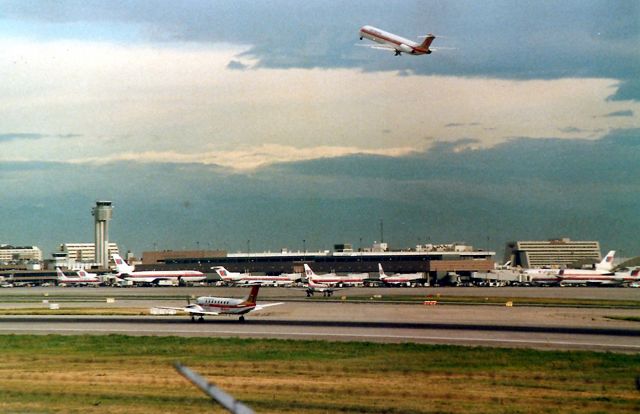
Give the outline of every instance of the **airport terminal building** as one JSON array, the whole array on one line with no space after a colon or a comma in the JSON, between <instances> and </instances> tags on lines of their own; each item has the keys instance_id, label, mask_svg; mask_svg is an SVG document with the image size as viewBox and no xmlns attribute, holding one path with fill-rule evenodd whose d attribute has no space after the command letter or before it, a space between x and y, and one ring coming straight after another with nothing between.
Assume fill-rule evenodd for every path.
<instances>
[{"instance_id":1,"label":"airport terminal building","mask_svg":"<svg viewBox=\"0 0 640 414\"><path fill-rule=\"evenodd\" d=\"M223 266L231 271L258 273L273 275L284 273L304 273L303 264L307 264L317 273L335 272L340 273L369 273L371 278L377 279L379 262L387 273L411 273L420 272L425 273L425 278L433 280L451 281L458 276L469 276L474 272L493 270L495 263L493 259L495 252L479 250L475 250L470 246L444 244L442 245L427 245L404 251L388 251L384 249L364 249L360 251L354 251L347 245L336 245L337 249L313 252L283 250L279 252L229 253L222 251L178 251L144 252L142 264L135 268L140 270L165 269L191 269L211 274L213 266Z\"/></svg>"},{"instance_id":2,"label":"airport terminal building","mask_svg":"<svg viewBox=\"0 0 640 414\"><path fill-rule=\"evenodd\" d=\"M595 263L601 260L601 255L599 242L595 241L574 241L566 238L543 241L517 241L507 243L505 253L505 259L511 261L511 265L515 267L518 266L524 268L548 268L579 267L575 264L588 263Z\"/></svg>"}]
</instances>

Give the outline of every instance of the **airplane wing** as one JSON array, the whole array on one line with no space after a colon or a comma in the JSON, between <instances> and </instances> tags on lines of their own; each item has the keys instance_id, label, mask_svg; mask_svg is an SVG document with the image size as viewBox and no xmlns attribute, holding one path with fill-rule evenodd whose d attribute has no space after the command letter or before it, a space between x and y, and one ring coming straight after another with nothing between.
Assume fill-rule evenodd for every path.
<instances>
[{"instance_id":1,"label":"airplane wing","mask_svg":"<svg viewBox=\"0 0 640 414\"><path fill-rule=\"evenodd\" d=\"M390 51L396 51L397 49L393 47L389 46L381 45L373 45L356 43L355 45L361 47L365 47L375 49Z\"/></svg>"},{"instance_id":2,"label":"airplane wing","mask_svg":"<svg viewBox=\"0 0 640 414\"><path fill-rule=\"evenodd\" d=\"M256 311L261 310L268 307L280 305L284 304L284 302L280 302L276 303L260 304L258 304L256 305L253 310Z\"/></svg>"},{"instance_id":3,"label":"airplane wing","mask_svg":"<svg viewBox=\"0 0 640 414\"><path fill-rule=\"evenodd\" d=\"M191 314L200 315L210 315L215 316L219 315L219 312L214 312L206 311L201 307L197 305L191 305L186 307L164 307L156 306L155 308L159 309L163 309L180 311Z\"/></svg>"}]
</instances>

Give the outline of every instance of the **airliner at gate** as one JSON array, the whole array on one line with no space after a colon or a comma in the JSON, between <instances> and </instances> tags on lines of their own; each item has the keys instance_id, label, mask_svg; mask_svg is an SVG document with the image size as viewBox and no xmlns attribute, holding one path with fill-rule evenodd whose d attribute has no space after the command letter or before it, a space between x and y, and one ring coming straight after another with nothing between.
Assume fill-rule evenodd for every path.
<instances>
[{"instance_id":1,"label":"airliner at gate","mask_svg":"<svg viewBox=\"0 0 640 414\"><path fill-rule=\"evenodd\" d=\"M116 267L117 277L135 283L156 285L163 281L169 281L179 283L199 282L205 280L206 276L202 272L190 270L147 271L134 271L135 267L126 263L118 254L113 254L112 257Z\"/></svg>"}]
</instances>

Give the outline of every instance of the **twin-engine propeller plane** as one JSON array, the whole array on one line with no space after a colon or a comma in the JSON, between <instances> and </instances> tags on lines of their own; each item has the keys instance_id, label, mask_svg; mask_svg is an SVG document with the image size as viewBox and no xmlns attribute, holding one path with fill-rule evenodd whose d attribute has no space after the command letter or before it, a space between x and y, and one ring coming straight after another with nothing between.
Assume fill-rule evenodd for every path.
<instances>
[{"instance_id":1,"label":"twin-engine propeller plane","mask_svg":"<svg viewBox=\"0 0 640 414\"><path fill-rule=\"evenodd\" d=\"M399 56L403 53L414 55L432 54L430 46L436 37L432 34L425 35L421 44L402 37L368 25L361 27L359 32L360 40L365 38L374 41L380 45L367 46L376 49L380 49L384 50L395 51L395 56Z\"/></svg>"},{"instance_id":2,"label":"twin-engine propeller plane","mask_svg":"<svg viewBox=\"0 0 640 414\"><path fill-rule=\"evenodd\" d=\"M244 314L255 311L258 311L268 307L282 305L284 302L261 304L257 304L257 298L260 286L253 286L249 294L243 298L231 298L204 296L197 298L194 304L189 303L186 307L155 307L158 309L164 309L181 311L190 314L192 321L198 319L198 321L203 321L205 315L209 316L228 315L240 315L239 320L244 321Z\"/></svg>"}]
</instances>

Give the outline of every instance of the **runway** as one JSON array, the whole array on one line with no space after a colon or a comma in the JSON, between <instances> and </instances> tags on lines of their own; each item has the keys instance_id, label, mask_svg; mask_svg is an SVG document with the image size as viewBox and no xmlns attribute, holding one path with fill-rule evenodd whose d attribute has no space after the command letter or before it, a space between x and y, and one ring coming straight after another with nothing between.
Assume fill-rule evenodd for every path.
<instances>
[{"instance_id":1,"label":"runway","mask_svg":"<svg viewBox=\"0 0 640 414\"><path fill-rule=\"evenodd\" d=\"M100 335L115 334L161 336L307 339L335 341L366 341L370 342L452 344L476 346L521 347L547 349L591 350L640 353L640 322L609 319L612 316L640 316L640 311L635 309L601 309L509 308L502 306L432 306L414 305L290 302L260 312L250 313L243 324L232 316L210 317L203 322L192 322L185 316L0 316L0 334L23 334Z\"/></svg>"}]
</instances>

